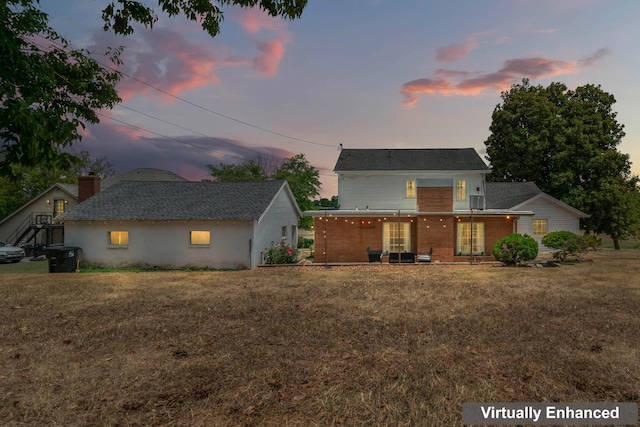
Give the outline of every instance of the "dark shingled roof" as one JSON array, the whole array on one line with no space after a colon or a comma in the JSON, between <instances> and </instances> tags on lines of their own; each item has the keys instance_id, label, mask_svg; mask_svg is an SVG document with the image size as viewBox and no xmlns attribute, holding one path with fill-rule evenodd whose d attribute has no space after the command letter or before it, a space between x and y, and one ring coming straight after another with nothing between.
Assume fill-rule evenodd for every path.
<instances>
[{"instance_id":1,"label":"dark shingled roof","mask_svg":"<svg viewBox=\"0 0 640 427\"><path fill-rule=\"evenodd\" d=\"M251 220L258 219L264 212L285 182L284 180L271 181L221 183L215 182L199 182L179 181L165 182L121 181L93 196L61 216L61 220Z\"/></svg>"},{"instance_id":2,"label":"dark shingled roof","mask_svg":"<svg viewBox=\"0 0 640 427\"><path fill-rule=\"evenodd\" d=\"M121 181L187 181L186 179L170 171L152 168L138 168L125 173L119 174L115 176L104 179L101 184L101 188L105 189Z\"/></svg>"},{"instance_id":3,"label":"dark shingled roof","mask_svg":"<svg viewBox=\"0 0 640 427\"><path fill-rule=\"evenodd\" d=\"M485 187L486 209L509 209L518 205L534 197L542 192L534 182L486 182Z\"/></svg>"},{"instance_id":4,"label":"dark shingled roof","mask_svg":"<svg viewBox=\"0 0 640 427\"><path fill-rule=\"evenodd\" d=\"M488 167L473 148L465 148L461 149L343 149L339 155L334 171L459 171L469 170L478 171L489 171Z\"/></svg>"}]
</instances>

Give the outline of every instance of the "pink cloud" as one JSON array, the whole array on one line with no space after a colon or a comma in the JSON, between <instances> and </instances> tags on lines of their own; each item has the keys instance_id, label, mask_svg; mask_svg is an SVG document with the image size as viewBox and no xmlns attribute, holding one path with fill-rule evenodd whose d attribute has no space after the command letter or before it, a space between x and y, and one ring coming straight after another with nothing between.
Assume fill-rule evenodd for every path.
<instances>
[{"instance_id":1,"label":"pink cloud","mask_svg":"<svg viewBox=\"0 0 640 427\"><path fill-rule=\"evenodd\" d=\"M254 7L252 8L243 9L239 17L240 24L244 30L250 34L255 34L264 29L271 31L280 31L284 29L284 22L278 18L273 17L259 8Z\"/></svg>"},{"instance_id":2,"label":"pink cloud","mask_svg":"<svg viewBox=\"0 0 640 427\"><path fill-rule=\"evenodd\" d=\"M468 39L462 44L454 44L437 49L436 53L436 57L437 61L444 62L454 62L460 59L465 56L479 45L472 39Z\"/></svg>"},{"instance_id":3,"label":"pink cloud","mask_svg":"<svg viewBox=\"0 0 640 427\"><path fill-rule=\"evenodd\" d=\"M253 60L253 67L264 76L273 76L277 75L280 62L285 52L285 40L274 39L266 42L257 42L258 48L260 55Z\"/></svg>"},{"instance_id":4,"label":"pink cloud","mask_svg":"<svg viewBox=\"0 0 640 427\"><path fill-rule=\"evenodd\" d=\"M428 95L437 94L445 96L457 95L468 96L478 95L487 90L494 90L498 92L507 90L520 79L524 77L536 79L553 77L559 75L577 73L580 69L592 66L608 53L608 49L601 49L592 55L578 61L570 61L552 60L540 57L530 58L516 58L505 61L503 66L500 70L491 73L479 74L471 71L437 70L436 74L439 78L432 79L424 78L411 81L402 85L401 94L403 98L403 106L410 107L417 105L419 95L424 94Z\"/></svg>"},{"instance_id":5,"label":"pink cloud","mask_svg":"<svg viewBox=\"0 0 640 427\"><path fill-rule=\"evenodd\" d=\"M457 61L468 54L479 46L477 39L481 36L488 34L491 32L487 30L471 34L462 44L453 44L439 48L436 52L436 60L440 62L445 62L449 63Z\"/></svg>"}]
</instances>

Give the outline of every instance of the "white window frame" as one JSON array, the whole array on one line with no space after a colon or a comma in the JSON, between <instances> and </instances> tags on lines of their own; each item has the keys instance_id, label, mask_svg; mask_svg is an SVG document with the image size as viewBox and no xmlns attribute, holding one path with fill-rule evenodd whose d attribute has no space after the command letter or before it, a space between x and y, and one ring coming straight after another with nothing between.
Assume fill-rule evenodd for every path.
<instances>
[{"instance_id":1,"label":"white window frame","mask_svg":"<svg viewBox=\"0 0 640 427\"><path fill-rule=\"evenodd\" d=\"M543 236L549 233L549 220L546 218L533 218L532 221L532 232L533 236ZM541 233L536 225L536 221L543 222L544 222L544 232Z\"/></svg>"},{"instance_id":2,"label":"white window frame","mask_svg":"<svg viewBox=\"0 0 640 427\"><path fill-rule=\"evenodd\" d=\"M394 252L411 252L411 224L407 222L385 222L383 225L383 250L385 253ZM398 236L398 230L400 230L400 234Z\"/></svg>"},{"instance_id":3,"label":"white window frame","mask_svg":"<svg viewBox=\"0 0 640 427\"><path fill-rule=\"evenodd\" d=\"M406 180L405 185L405 198L412 199L416 198L417 196L417 189L416 180Z\"/></svg>"},{"instance_id":4,"label":"white window frame","mask_svg":"<svg viewBox=\"0 0 640 427\"><path fill-rule=\"evenodd\" d=\"M288 228L286 225L281 227L281 233L282 235L281 240L283 241L287 240L288 236Z\"/></svg>"},{"instance_id":5,"label":"white window frame","mask_svg":"<svg viewBox=\"0 0 640 427\"><path fill-rule=\"evenodd\" d=\"M128 247L130 239L129 238L129 232L126 230L112 230L108 232L108 241L110 246L115 247Z\"/></svg>"},{"instance_id":6,"label":"white window frame","mask_svg":"<svg viewBox=\"0 0 640 427\"><path fill-rule=\"evenodd\" d=\"M465 256L472 255L471 250L471 222L457 222L456 239L456 255ZM477 256L485 254L485 222L473 222L473 255Z\"/></svg>"},{"instance_id":7,"label":"white window frame","mask_svg":"<svg viewBox=\"0 0 640 427\"><path fill-rule=\"evenodd\" d=\"M466 180L456 180L456 200L459 201L463 201L467 199L466 186Z\"/></svg>"},{"instance_id":8,"label":"white window frame","mask_svg":"<svg viewBox=\"0 0 640 427\"><path fill-rule=\"evenodd\" d=\"M210 230L190 230L190 246L199 247L209 247L211 244L211 234Z\"/></svg>"}]
</instances>

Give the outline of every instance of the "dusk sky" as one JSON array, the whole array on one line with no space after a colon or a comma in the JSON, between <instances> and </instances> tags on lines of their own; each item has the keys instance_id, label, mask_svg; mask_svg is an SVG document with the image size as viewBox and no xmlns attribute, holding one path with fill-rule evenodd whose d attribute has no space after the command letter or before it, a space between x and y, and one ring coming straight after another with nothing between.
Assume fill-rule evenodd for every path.
<instances>
[{"instance_id":1,"label":"dusk sky","mask_svg":"<svg viewBox=\"0 0 640 427\"><path fill-rule=\"evenodd\" d=\"M51 15L51 25L76 46L104 53L105 47L125 45L122 70L126 75L118 86L123 103L111 111L103 111L100 125L89 126L82 142L75 148L88 150L95 157L106 156L119 173L140 167L165 168L193 181L208 177L207 164L238 163L264 153L285 158L301 152L320 171L323 197L337 194L337 180L332 171L342 143L345 148L475 148L484 158L492 111L500 101L500 93L527 76L534 85L561 81L571 89L584 84L595 84L616 97L617 120L625 126L626 135L618 150L630 155L634 174L640 174L640 85L638 81L640 34L640 0L393 1L389 0L310 0L300 20L288 21L272 18L256 9L228 8L218 37L211 39L195 22L162 16L152 30L140 28L131 36L120 38L102 30L101 12L106 0L41 0L42 8Z\"/></svg>"}]
</instances>

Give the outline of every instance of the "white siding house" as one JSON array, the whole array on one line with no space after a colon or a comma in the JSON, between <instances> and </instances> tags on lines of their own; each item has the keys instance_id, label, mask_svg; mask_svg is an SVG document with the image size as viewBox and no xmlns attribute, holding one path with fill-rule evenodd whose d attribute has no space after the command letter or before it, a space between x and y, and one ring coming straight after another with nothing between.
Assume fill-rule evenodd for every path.
<instances>
[{"instance_id":1,"label":"white siding house","mask_svg":"<svg viewBox=\"0 0 640 427\"><path fill-rule=\"evenodd\" d=\"M567 204L544 193L532 182L513 182L509 183L486 183L487 205L493 208L499 208L533 212L533 216L523 216L518 219L515 232L532 236L538 242L541 252L552 250L541 244L541 239L545 234L555 231L570 231L577 234L580 232L580 219L588 217L586 213L574 208Z\"/></svg>"},{"instance_id":2,"label":"white siding house","mask_svg":"<svg viewBox=\"0 0 640 427\"><path fill-rule=\"evenodd\" d=\"M157 266L165 268L191 267L225 269L255 268L261 261L261 252L273 242L280 242L284 236L295 244L297 240L297 222L301 213L286 181L224 183L206 182L143 182L123 181L112 186L80 204L61 218L65 226L65 245L81 247L82 251L81 259L87 263L109 266Z\"/></svg>"}]
</instances>

